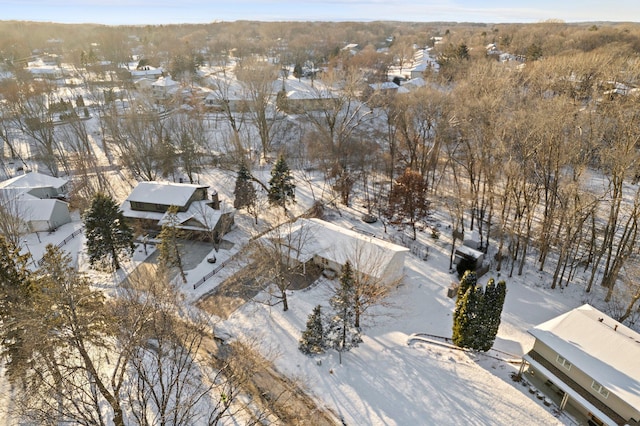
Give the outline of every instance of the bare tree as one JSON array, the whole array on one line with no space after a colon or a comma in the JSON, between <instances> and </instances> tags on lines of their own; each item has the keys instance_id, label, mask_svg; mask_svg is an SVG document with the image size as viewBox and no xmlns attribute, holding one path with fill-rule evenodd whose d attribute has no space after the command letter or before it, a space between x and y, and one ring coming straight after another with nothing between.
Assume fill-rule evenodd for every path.
<instances>
[{"instance_id":1,"label":"bare tree","mask_svg":"<svg viewBox=\"0 0 640 426\"><path fill-rule=\"evenodd\" d=\"M363 154L357 132L360 128L372 118L372 111L359 98L360 89L363 83L362 76L355 72L344 72L336 70L332 70L322 77L322 86L315 89L319 95L327 99L326 106L318 111L307 111L306 116L314 129L307 137L313 143L309 150L309 154L315 157L323 167L328 178L334 182L334 188L339 195L343 204L348 205L350 196L355 180L353 162Z\"/></svg>"},{"instance_id":2,"label":"bare tree","mask_svg":"<svg viewBox=\"0 0 640 426\"><path fill-rule=\"evenodd\" d=\"M253 265L251 269L251 278L255 280L258 287L266 289L269 299L275 298L275 303L268 299L265 303L272 305L282 304L283 312L289 309L287 293L297 280L301 280L307 273L307 266L310 274L312 266L306 264L309 259L304 247L312 237L310 228L304 224L298 224L290 222L286 222L277 226L262 237L253 241L248 253Z\"/></svg>"},{"instance_id":3,"label":"bare tree","mask_svg":"<svg viewBox=\"0 0 640 426\"><path fill-rule=\"evenodd\" d=\"M355 327L361 328L361 318L366 315L371 308L378 306L387 306L386 300L392 289L396 288L401 282L403 277L390 276L388 271L385 269L388 264L387 254L382 250L375 250L368 244L361 242L355 242L349 249L347 257L353 268L354 273L353 278L353 284L354 296L353 294L354 323Z\"/></svg>"},{"instance_id":4,"label":"bare tree","mask_svg":"<svg viewBox=\"0 0 640 426\"><path fill-rule=\"evenodd\" d=\"M177 267L183 283L187 282L182 256L182 249L179 240L185 237L185 231L180 228L180 224L178 216L178 206L170 206L166 215L165 221L162 225L162 229L159 235L160 243L158 247L160 255L160 262L164 265Z\"/></svg>"},{"instance_id":5,"label":"bare tree","mask_svg":"<svg viewBox=\"0 0 640 426\"><path fill-rule=\"evenodd\" d=\"M20 192L12 189L2 189L0 192L0 234L11 243L16 246L20 246L22 237L27 233L28 229L26 221L29 220L31 213L30 209L25 204L20 202Z\"/></svg>"},{"instance_id":6,"label":"bare tree","mask_svg":"<svg viewBox=\"0 0 640 426\"><path fill-rule=\"evenodd\" d=\"M276 108L274 100L276 91L274 84L278 77L278 68L268 62L255 59L241 61L236 67L235 73L244 88L247 99L248 110L253 122L257 129L261 146L261 155L262 159L267 159L272 147L272 143L278 128L278 124L282 118Z\"/></svg>"},{"instance_id":7,"label":"bare tree","mask_svg":"<svg viewBox=\"0 0 640 426\"><path fill-rule=\"evenodd\" d=\"M10 115L14 127L23 132L33 142L35 149L32 156L44 164L53 176L58 176L60 163L65 160L65 154L55 136L54 117L54 104L59 101L53 96L54 88L49 82L33 80L21 73L19 78L15 83L15 89L4 93L12 96L6 99L14 109L14 113Z\"/></svg>"}]
</instances>

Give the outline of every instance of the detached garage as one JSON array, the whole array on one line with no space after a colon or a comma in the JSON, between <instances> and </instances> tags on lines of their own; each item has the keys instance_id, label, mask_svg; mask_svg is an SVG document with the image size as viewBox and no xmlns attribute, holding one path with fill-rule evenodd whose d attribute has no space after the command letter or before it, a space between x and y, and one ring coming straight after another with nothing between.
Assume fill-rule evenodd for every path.
<instances>
[{"instance_id":1,"label":"detached garage","mask_svg":"<svg viewBox=\"0 0 640 426\"><path fill-rule=\"evenodd\" d=\"M30 232L41 232L54 230L63 225L71 222L71 219L67 203L56 199L23 199L18 201L20 210Z\"/></svg>"}]
</instances>

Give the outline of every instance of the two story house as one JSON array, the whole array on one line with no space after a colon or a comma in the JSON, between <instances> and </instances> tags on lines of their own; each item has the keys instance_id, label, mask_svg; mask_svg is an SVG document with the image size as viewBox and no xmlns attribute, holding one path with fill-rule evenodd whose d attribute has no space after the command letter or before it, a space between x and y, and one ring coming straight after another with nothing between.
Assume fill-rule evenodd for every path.
<instances>
[{"instance_id":1,"label":"two story house","mask_svg":"<svg viewBox=\"0 0 640 426\"><path fill-rule=\"evenodd\" d=\"M560 409L566 409L568 405L586 418L589 425L625 425L640 426L640 334L621 324L592 306L586 304L569 312L552 319L533 328L529 332L535 339L533 347L523 358L521 374L527 369L529 374L539 377L552 390L561 396Z\"/></svg>"},{"instance_id":2,"label":"two story house","mask_svg":"<svg viewBox=\"0 0 640 426\"><path fill-rule=\"evenodd\" d=\"M176 206L178 210L177 215L178 227L187 232L189 237L208 241L214 241L220 238L229 231L234 221L234 212L230 209L221 209L217 191L209 198L209 186L204 185L164 182L139 182L121 206L124 217L131 223L148 232L158 232L167 220L167 212L171 206Z\"/></svg>"}]
</instances>

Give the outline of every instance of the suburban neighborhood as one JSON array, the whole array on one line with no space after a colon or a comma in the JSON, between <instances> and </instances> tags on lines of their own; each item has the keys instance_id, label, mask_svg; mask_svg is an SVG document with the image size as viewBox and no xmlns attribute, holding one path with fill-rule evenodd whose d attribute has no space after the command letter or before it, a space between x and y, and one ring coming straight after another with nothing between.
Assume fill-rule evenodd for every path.
<instances>
[{"instance_id":1,"label":"suburban neighborhood","mask_svg":"<svg viewBox=\"0 0 640 426\"><path fill-rule=\"evenodd\" d=\"M477 424L640 425L640 284L638 222L640 203L637 94L640 87L640 27L636 24L575 24L356 23L216 22L201 25L96 27L75 38L76 25L0 21L0 30L14 35L15 43L0 45L0 285L2 360L0 424L368 425Z\"/></svg>"}]
</instances>

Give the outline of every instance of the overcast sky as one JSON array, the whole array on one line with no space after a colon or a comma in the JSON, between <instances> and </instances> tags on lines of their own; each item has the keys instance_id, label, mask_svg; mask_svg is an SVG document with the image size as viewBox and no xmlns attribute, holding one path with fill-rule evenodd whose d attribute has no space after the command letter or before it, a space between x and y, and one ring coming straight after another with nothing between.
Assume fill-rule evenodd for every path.
<instances>
[{"instance_id":1,"label":"overcast sky","mask_svg":"<svg viewBox=\"0 0 640 426\"><path fill-rule=\"evenodd\" d=\"M506 22L537 22L549 19L559 19L568 22L595 21L640 21L640 0L287 0L283 1L273 0L8 0L0 0L0 20L25 20L70 23L98 23L111 25L134 24L205 23L216 21L254 20L273 21L285 20L348 21L395 20L404 21L457 21L497 23Z\"/></svg>"}]
</instances>

